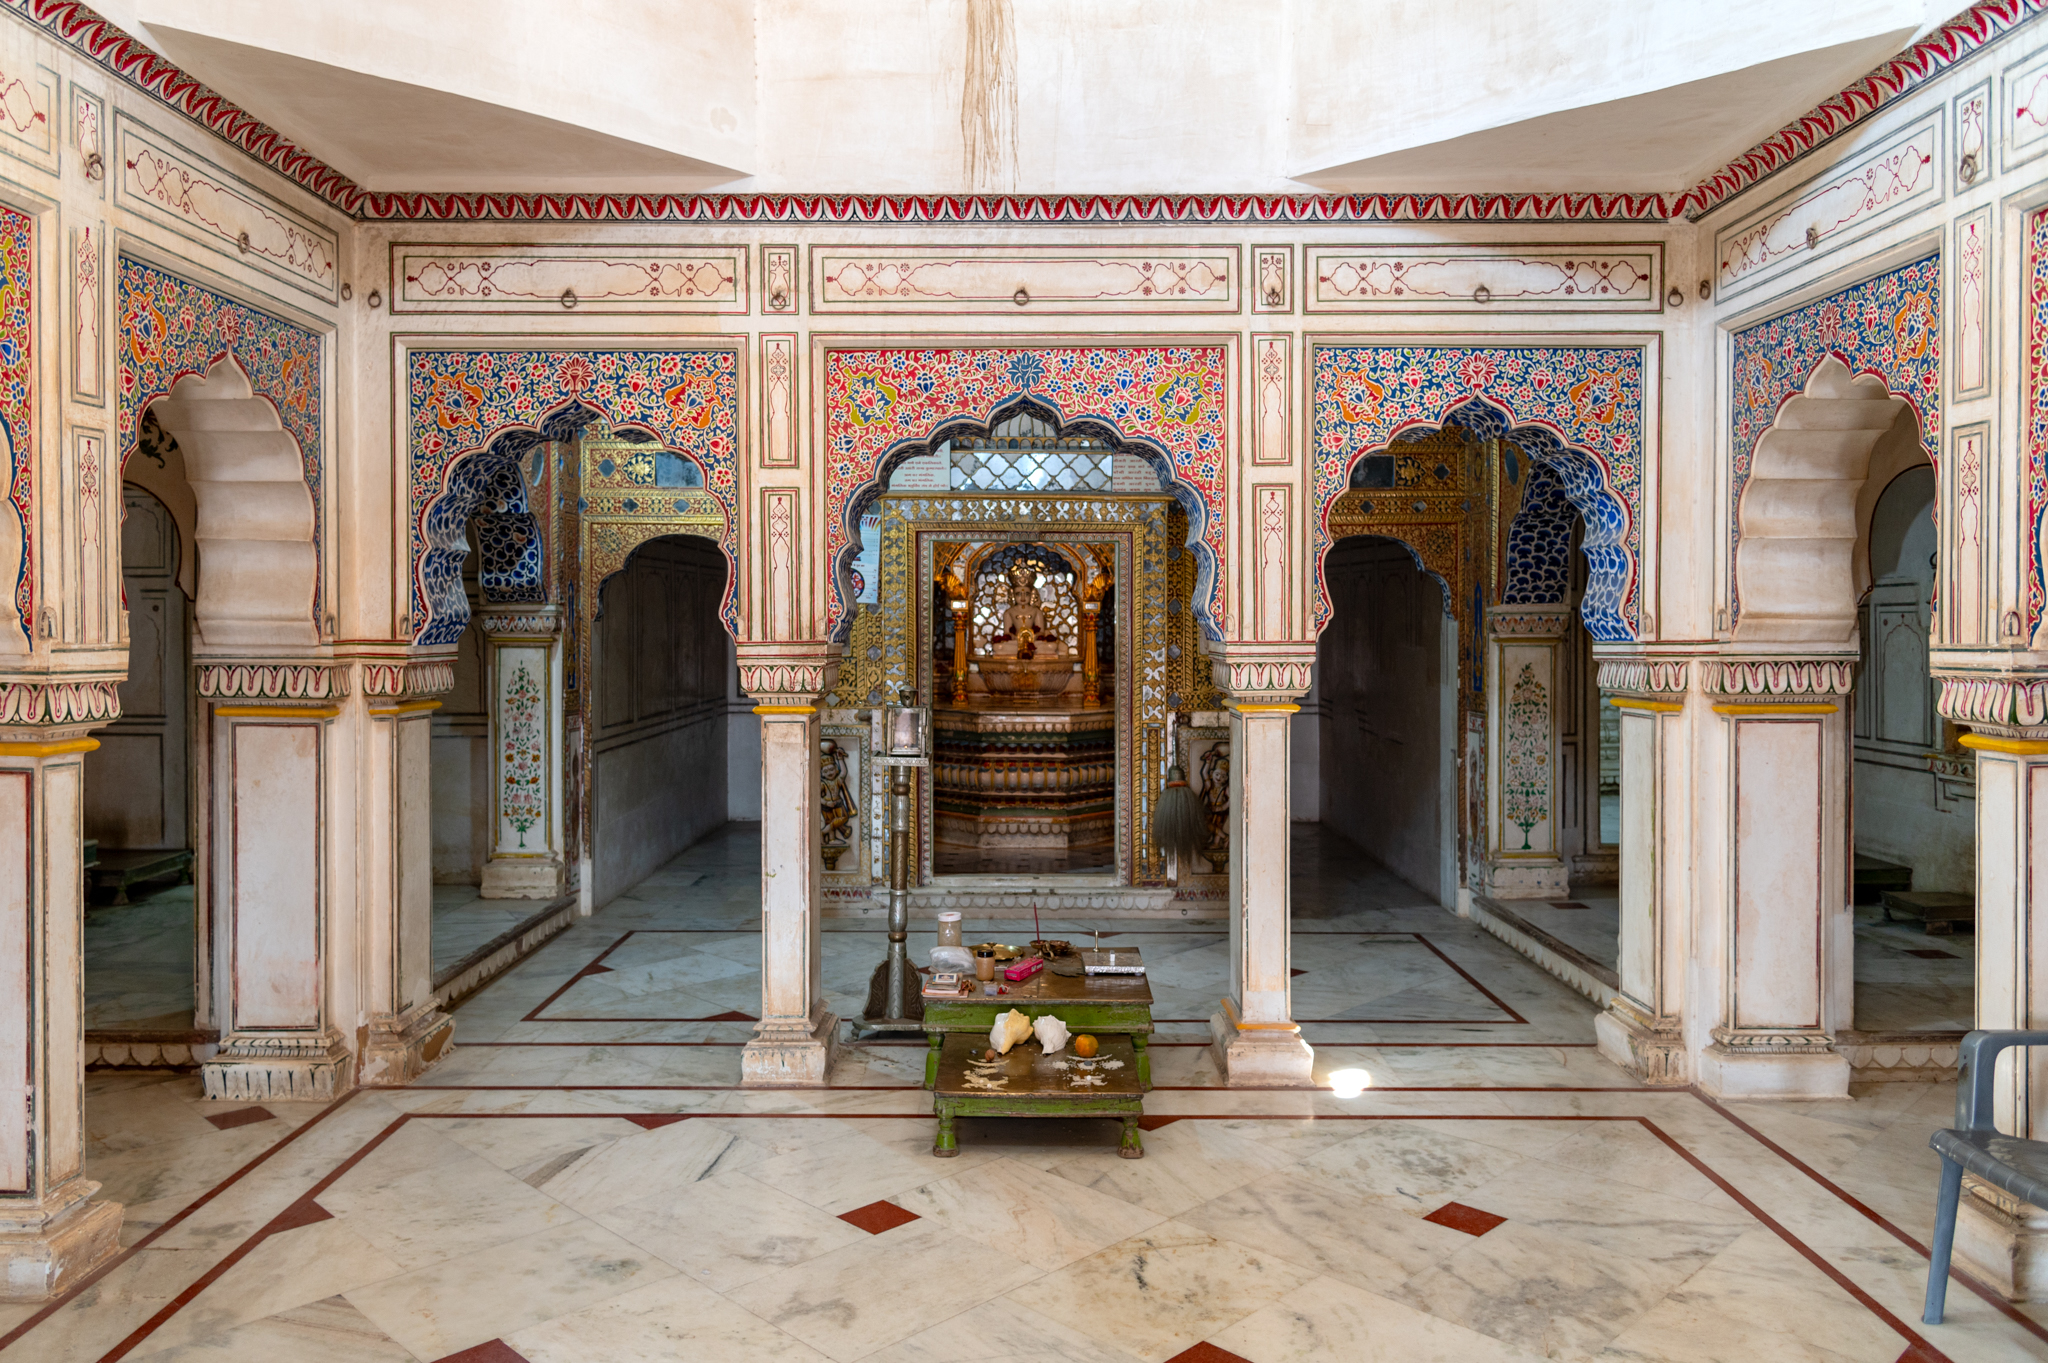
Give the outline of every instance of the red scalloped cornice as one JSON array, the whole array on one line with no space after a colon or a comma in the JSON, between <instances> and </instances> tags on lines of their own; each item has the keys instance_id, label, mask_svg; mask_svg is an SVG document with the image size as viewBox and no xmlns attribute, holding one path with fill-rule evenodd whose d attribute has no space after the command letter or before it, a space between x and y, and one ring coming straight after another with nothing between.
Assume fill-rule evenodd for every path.
<instances>
[{"instance_id":1,"label":"red scalloped cornice","mask_svg":"<svg viewBox=\"0 0 2048 1363\"><path fill-rule=\"evenodd\" d=\"M0 0L11 9L116 75L343 211L364 220L604 221L1050 224L1352 222L1356 221L1657 222L1681 215L1694 219L1847 129L1949 66L2039 14L2048 0L1983 0L1890 62L1673 200L1662 194L1545 193L1541 194L1141 195L568 194L390 193L370 192L152 51L78 0Z\"/></svg>"}]
</instances>

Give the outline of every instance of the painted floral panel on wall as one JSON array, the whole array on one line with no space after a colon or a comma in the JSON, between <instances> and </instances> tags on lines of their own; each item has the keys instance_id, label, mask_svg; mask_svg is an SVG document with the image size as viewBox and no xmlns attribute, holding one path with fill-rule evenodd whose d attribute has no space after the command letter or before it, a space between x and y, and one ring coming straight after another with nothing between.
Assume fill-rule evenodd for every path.
<instances>
[{"instance_id":1,"label":"painted floral panel on wall","mask_svg":"<svg viewBox=\"0 0 2048 1363\"><path fill-rule=\"evenodd\" d=\"M1855 375L1874 374L1884 381L1889 391L1911 403L1919 418L1921 437L1930 459L1937 464L1941 424L1940 391L1941 258L1936 253L1736 333L1732 339L1732 474L1730 494L1730 617L1740 613L1733 579L1734 545L1740 537L1739 501L1751 474L1756 444L1775 420L1784 401L1802 391L1820 361L1833 355Z\"/></svg>"},{"instance_id":2,"label":"painted floral panel on wall","mask_svg":"<svg viewBox=\"0 0 2048 1363\"><path fill-rule=\"evenodd\" d=\"M500 787L500 814L519 839L515 850L527 851L529 832L546 817L546 786L545 717L542 710L543 692L524 657L520 657L506 683L500 706L504 729L502 744Z\"/></svg>"},{"instance_id":3,"label":"painted floral panel on wall","mask_svg":"<svg viewBox=\"0 0 2048 1363\"><path fill-rule=\"evenodd\" d=\"M1644 351L1633 347L1483 347L1346 344L1316 345L1312 377L1316 595L1314 622L1319 631L1331 615L1320 566L1330 544L1327 516L1359 457L1382 449L1405 434L1457 425L1473 437L1510 439L1559 475L1570 503L1585 518L1589 578L1582 616L1598 641L1635 639L1640 622L1639 573L1644 466Z\"/></svg>"},{"instance_id":4,"label":"painted floral panel on wall","mask_svg":"<svg viewBox=\"0 0 2048 1363\"><path fill-rule=\"evenodd\" d=\"M467 455L494 447L503 435L519 433L553 440L574 432L554 429L576 410L593 413L610 426L642 429L694 462L727 521L719 542L732 554L739 436L739 367L732 349L599 351L416 351L409 357L411 546L413 567L412 624L416 639L445 642L432 634L447 575L429 524L431 507L449 492L451 476ZM737 624L730 592L723 611L729 628Z\"/></svg>"},{"instance_id":5,"label":"painted floral panel on wall","mask_svg":"<svg viewBox=\"0 0 2048 1363\"><path fill-rule=\"evenodd\" d=\"M8 498L21 525L21 558L15 586L15 602L24 635L32 639L35 614L34 543L34 491L33 356L35 271L33 217L14 209L0 207L0 420L4 425L13 470Z\"/></svg>"},{"instance_id":6,"label":"painted floral panel on wall","mask_svg":"<svg viewBox=\"0 0 2048 1363\"><path fill-rule=\"evenodd\" d=\"M1141 443L1164 456L1176 480L1200 499L1204 512L1201 538L1210 569L1202 588L1208 620L1219 627L1223 618L1221 576L1214 571L1223 547L1223 467L1228 437L1228 351L1222 345L1064 348L884 349L827 352L824 375L827 470L826 563L836 565L850 538L845 521L850 502L876 481L893 454L921 448L951 423L986 425L998 408L1026 396L1064 425L1086 419L1108 427L1117 439ZM829 587L826 632L834 635L847 612L835 571Z\"/></svg>"},{"instance_id":7,"label":"painted floral panel on wall","mask_svg":"<svg viewBox=\"0 0 2048 1363\"><path fill-rule=\"evenodd\" d=\"M2027 484L2027 614L2022 637L2031 640L2042 622L2044 606L2044 569L2041 539L2043 517L2048 511L2048 207L2034 212L2027 220L2024 269L2026 296L2025 337L2025 393Z\"/></svg>"}]
</instances>

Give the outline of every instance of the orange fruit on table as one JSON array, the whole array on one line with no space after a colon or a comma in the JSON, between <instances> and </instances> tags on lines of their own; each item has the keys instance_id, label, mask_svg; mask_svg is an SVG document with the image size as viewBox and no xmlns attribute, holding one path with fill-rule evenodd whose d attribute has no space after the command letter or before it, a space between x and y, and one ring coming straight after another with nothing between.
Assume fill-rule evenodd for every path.
<instances>
[{"instance_id":1,"label":"orange fruit on table","mask_svg":"<svg viewBox=\"0 0 2048 1363\"><path fill-rule=\"evenodd\" d=\"M1099 1050L1099 1043L1093 1035L1084 1034L1075 1038L1074 1045L1075 1053L1082 1058L1091 1058L1097 1055Z\"/></svg>"}]
</instances>

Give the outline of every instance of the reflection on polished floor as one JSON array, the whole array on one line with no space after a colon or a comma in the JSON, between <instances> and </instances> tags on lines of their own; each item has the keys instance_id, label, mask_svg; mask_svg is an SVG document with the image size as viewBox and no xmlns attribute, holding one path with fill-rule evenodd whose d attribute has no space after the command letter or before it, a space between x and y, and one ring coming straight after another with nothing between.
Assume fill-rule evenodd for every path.
<instances>
[{"instance_id":1,"label":"reflection on polished floor","mask_svg":"<svg viewBox=\"0 0 2048 1363\"><path fill-rule=\"evenodd\" d=\"M935 1162L918 1044L849 1045L824 1091L740 1091L738 1057L758 1001L757 841L728 826L462 1005L456 1054L416 1087L360 1091L335 1104L202 1104L195 1079L158 1073L91 1076L89 1173L128 1208L125 1258L54 1308L0 1306L9 1358L590 1363L1008 1359L1108 1363L1174 1360L1772 1360L2029 1359L2048 1353L2048 1310L2001 1307L1959 1288L1943 1327L1917 1323L1935 1175L1926 1135L1949 1117L1952 1089L1918 1082L1867 1087L1847 1104L1713 1104L1691 1093L1645 1090L1596 1055L1590 1005L1507 948L1312 829L1297 842L1295 989L1319 1071L1366 1070L1365 1092L1221 1090L1204 1042L1227 960L1222 924L1104 923L1145 949L1159 1003L1144 1160L1118 1160L1110 1123L965 1121L957 1160ZM835 1010L853 1012L885 938L866 924L827 921L823 967Z\"/></svg>"}]
</instances>

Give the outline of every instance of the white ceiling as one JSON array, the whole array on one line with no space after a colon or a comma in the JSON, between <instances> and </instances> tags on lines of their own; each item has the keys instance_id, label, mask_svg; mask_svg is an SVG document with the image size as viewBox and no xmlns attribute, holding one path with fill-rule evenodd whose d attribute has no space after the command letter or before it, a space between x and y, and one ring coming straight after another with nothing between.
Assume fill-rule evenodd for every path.
<instances>
[{"instance_id":1,"label":"white ceiling","mask_svg":"<svg viewBox=\"0 0 2048 1363\"><path fill-rule=\"evenodd\" d=\"M1684 188L1902 50L1961 0L1719 0L1547 0L1541 5L1475 0L434 0L106 0L107 16L367 188L520 191L742 189L775 192L1282 192L1319 189L1675 191ZM970 10L1008 43L970 51ZM966 149L975 126L987 137L981 174L971 174Z\"/></svg>"}]
</instances>

